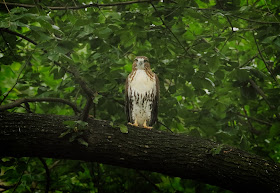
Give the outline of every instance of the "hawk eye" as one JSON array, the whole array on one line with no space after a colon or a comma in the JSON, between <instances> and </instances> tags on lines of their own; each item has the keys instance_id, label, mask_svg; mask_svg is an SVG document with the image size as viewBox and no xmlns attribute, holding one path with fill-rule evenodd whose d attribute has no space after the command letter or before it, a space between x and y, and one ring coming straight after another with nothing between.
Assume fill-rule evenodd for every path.
<instances>
[{"instance_id":1,"label":"hawk eye","mask_svg":"<svg viewBox=\"0 0 280 193\"><path fill-rule=\"evenodd\" d=\"M149 61L148 60L144 60L145 63Z\"/></svg>"},{"instance_id":2,"label":"hawk eye","mask_svg":"<svg viewBox=\"0 0 280 193\"><path fill-rule=\"evenodd\" d=\"M137 62L139 60L137 59L133 60Z\"/></svg>"}]
</instances>

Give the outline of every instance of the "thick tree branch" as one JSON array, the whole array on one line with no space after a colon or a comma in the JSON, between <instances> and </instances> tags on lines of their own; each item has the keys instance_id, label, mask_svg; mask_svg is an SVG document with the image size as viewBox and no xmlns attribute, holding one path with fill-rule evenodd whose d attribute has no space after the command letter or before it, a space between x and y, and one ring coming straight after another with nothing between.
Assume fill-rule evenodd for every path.
<instances>
[{"instance_id":1,"label":"thick tree branch","mask_svg":"<svg viewBox=\"0 0 280 193\"><path fill-rule=\"evenodd\" d=\"M57 102L62 103L68 105L72 108L75 113L75 114L80 113L81 113L81 110L73 103L67 100L59 98L55 98L49 97L47 98L22 98L17 100L12 103L0 106L0 112L9 109L19 106L23 103L34 102Z\"/></svg>"},{"instance_id":2,"label":"thick tree branch","mask_svg":"<svg viewBox=\"0 0 280 193\"><path fill-rule=\"evenodd\" d=\"M119 129L111 127L107 121L101 121L89 119L88 124L88 130L84 132L83 138L88 142L88 147L82 145L75 141L71 143L67 136L59 138L60 134L67 128L63 125L63 121L68 120L76 120L78 117L73 117L49 115L6 113L0 113L0 146L5 148L0 148L0 156L11 156L18 157L25 156L46 157L83 160L91 161L131 168L158 172L173 176L178 176L184 178L188 178L215 185L234 191L241 192L280 192L280 170L279 166L272 162L263 159L259 157L231 147L220 145L214 142L181 134L180 135L154 130L147 130L140 128L129 127L129 133L122 133Z\"/></svg>"},{"instance_id":3,"label":"thick tree branch","mask_svg":"<svg viewBox=\"0 0 280 193\"><path fill-rule=\"evenodd\" d=\"M127 1L114 3L110 3L102 4L92 3L84 5L76 6L66 6L62 7L56 6L47 6L45 7L51 10L71 10L69 9L75 10L88 8L93 7L106 7L119 6L142 3L149 3L152 1L160 1L158 0L137 0L135 1ZM1 2L0 3L1 4L6 4L6 5L22 7L29 8L33 8L37 6L38 5L30 4L13 3L5 2L7 3Z\"/></svg>"}]
</instances>

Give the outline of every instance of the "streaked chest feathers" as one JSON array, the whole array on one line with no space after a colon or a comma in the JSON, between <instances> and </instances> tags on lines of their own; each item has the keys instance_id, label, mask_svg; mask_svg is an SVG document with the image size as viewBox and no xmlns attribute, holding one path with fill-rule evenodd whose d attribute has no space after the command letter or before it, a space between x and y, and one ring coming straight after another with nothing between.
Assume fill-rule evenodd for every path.
<instances>
[{"instance_id":1,"label":"streaked chest feathers","mask_svg":"<svg viewBox=\"0 0 280 193\"><path fill-rule=\"evenodd\" d=\"M156 77L151 74L147 74L145 70L136 70L130 75L129 80L130 84L128 86L128 96L130 100L132 109L132 118L133 120L137 119L139 125L143 125L145 120L148 122L152 119L151 118L152 106L155 99L156 89L156 83L155 78Z\"/></svg>"}]
</instances>

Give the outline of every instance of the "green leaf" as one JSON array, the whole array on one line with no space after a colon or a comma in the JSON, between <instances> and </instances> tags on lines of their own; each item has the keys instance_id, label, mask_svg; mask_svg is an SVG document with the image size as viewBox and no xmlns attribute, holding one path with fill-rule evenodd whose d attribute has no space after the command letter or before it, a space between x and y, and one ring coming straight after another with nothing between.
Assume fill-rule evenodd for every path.
<instances>
[{"instance_id":1,"label":"green leaf","mask_svg":"<svg viewBox=\"0 0 280 193\"><path fill-rule=\"evenodd\" d=\"M119 124L120 131L123 133L127 134L128 133L128 129L126 125L122 124L120 126Z\"/></svg>"},{"instance_id":2,"label":"green leaf","mask_svg":"<svg viewBox=\"0 0 280 193\"><path fill-rule=\"evenodd\" d=\"M59 138L62 138L68 134L72 132L72 129L68 128L70 129L68 129L64 132L60 134Z\"/></svg>"},{"instance_id":3,"label":"green leaf","mask_svg":"<svg viewBox=\"0 0 280 193\"><path fill-rule=\"evenodd\" d=\"M225 75L224 71L220 70L217 70L214 75L216 79L221 80L223 80L225 76Z\"/></svg>"},{"instance_id":4,"label":"green leaf","mask_svg":"<svg viewBox=\"0 0 280 193\"><path fill-rule=\"evenodd\" d=\"M210 71L214 73L217 71L220 66L219 59L219 57L215 55L213 56L208 58L209 66Z\"/></svg>"},{"instance_id":5,"label":"green leaf","mask_svg":"<svg viewBox=\"0 0 280 193\"><path fill-rule=\"evenodd\" d=\"M63 124L67 126L69 128L73 128L76 124L76 122L72 120L66 120L68 121L63 121Z\"/></svg>"},{"instance_id":6,"label":"green leaf","mask_svg":"<svg viewBox=\"0 0 280 193\"><path fill-rule=\"evenodd\" d=\"M99 98L100 100L103 96L98 94L98 95L95 96L93 102L93 103L98 104Z\"/></svg>"},{"instance_id":7,"label":"green leaf","mask_svg":"<svg viewBox=\"0 0 280 193\"><path fill-rule=\"evenodd\" d=\"M262 41L262 43L267 44L269 44L273 42L278 36L270 36L266 38Z\"/></svg>"},{"instance_id":8,"label":"green leaf","mask_svg":"<svg viewBox=\"0 0 280 193\"><path fill-rule=\"evenodd\" d=\"M218 145L217 147L210 150L210 152L212 156L220 154L221 151L223 147L222 145Z\"/></svg>"},{"instance_id":9,"label":"green leaf","mask_svg":"<svg viewBox=\"0 0 280 193\"><path fill-rule=\"evenodd\" d=\"M88 147L88 142L87 142L83 139L81 138L79 138L77 139L79 143L87 147Z\"/></svg>"},{"instance_id":10,"label":"green leaf","mask_svg":"<svg viewBox=\"0 0 280 193\"><path fill-rule=\"evenodd\" d=\"M87 127L88 125L88 123L84 121L80 120L74 122L76 123L80 126L83 127Z\"/></svg>"},{"instance_id":11,"label":"green leaf","mask_svg":"<svg viewBox=\"0 0 280 193\"><path fill-rule=\"evenodd\" d=\"M269 133L271 138L276 137L280 135L280 122L277 122L273 124L270 128L270 133Z\"/></svg>"}]
</instances>

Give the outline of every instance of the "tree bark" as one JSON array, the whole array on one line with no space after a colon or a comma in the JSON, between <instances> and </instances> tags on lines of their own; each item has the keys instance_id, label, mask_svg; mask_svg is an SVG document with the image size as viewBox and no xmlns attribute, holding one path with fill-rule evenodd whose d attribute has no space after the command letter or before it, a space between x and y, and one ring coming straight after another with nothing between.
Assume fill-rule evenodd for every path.
<instances>
[{"instance_id":1,"label":"tree bark","mask_svg":"<svg viewBox=\"0 0 280 193\"><path fill-rule=\"evenodd\" d=\"M132 127L128 127L128 133L123 133L117 128L112 127L107 121L89 119L87 128L82 136L84 140L88 142L88 147L77 142L69 142L69 138L72 134L60 138L61 133L67 129L63 122L67 120L78 120L75 117L52 115L26 114L14 113L0 113L0 156L27 157L45 157L93 161L113 165L130 168L152 171L178 177L192 179L222 187L226 189L238 192L280 192L280 169L278 165L270 161L265 160L255 155L250 154L235 148L218 144L212 141L180 134L174 134L166 132Z\"/></svg>"}]
</instances>

